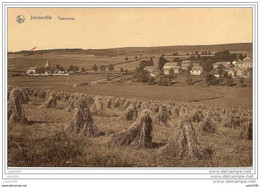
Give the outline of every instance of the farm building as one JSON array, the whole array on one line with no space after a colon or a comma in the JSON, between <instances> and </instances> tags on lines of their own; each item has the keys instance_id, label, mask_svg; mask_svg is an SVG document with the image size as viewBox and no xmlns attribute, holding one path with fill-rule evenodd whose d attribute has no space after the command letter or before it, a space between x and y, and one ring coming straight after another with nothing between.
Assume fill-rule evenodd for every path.
<instances>
[{"instance_id":1,"label":"farm building","mask_svg":"<svg viewBox=\"0 0 260 187\"><path fill-rule=\"evenodd\" d=\"M203 72L203 68L200 66L193 66L191 71L189 72L193 75L201 75Z\"/></svg>"},{"instance_id":2,"label":"farm building","mask_svg":"<svg viewBox=\"0 0 260 187\"><path fill-rule=\"evenodd\" d=\"M181 62L182 66L183 71L184 70L188 70L191 65L191 61L189 60L185 60Z\"/></svg>"},{"instance_id":3,"label":"farm building","mask_svg":"<svg viewBox=\"0 0 260 187\"><path fill-rule=\"evenodd\" d=\"M219 78L220 76L221 75L217 72L219 71L213 71L212 73L215 77Z\"/></svg>"},{"instance_id":4,"label":"farm building","mask_svg":"<svg viewBox=\"0 0 260 187\"><path fill-rule=\"evenodd\" d=\"M242 62L242 60L241 59L237 59L237 60L232 61L232 63L235 67L238 62Z\"/></svg>"},{"instance_id":5,"label":"farm building","mask_svg":"<svg viewBox=\"0 0 260 187\"><path fill-rule=\"evenodd\" d=\"M252 68L253 64L252 66L252 59L248 57L247 57L242 60L244 61L240 61L236 63L236 67L238 68L245 69Z\"/></svg>"},{"instance_id":6,"label":"farm building","mask_svg":"<svg viewBox=\"0 0 260 187\"><path fill-rule=\"evenodd\" d=\"M231 68L227 69L228 76L229 75L231 75L233 79L236 75L236 70L232 68Z\"/></svg>"},{"instance_id":7,"label":"farm building","mask_svg":"<svg viewBox=\"0 0 260 187\"><path fill-rule=\"evenodd\" d=\"M163 68L164 70L164 74L167 75L170 73L170 69L171 71L172 69L175 74L179 74L181 70L181 66L176 65L176 63L174 62L169 62L171 63L166 63Z\"/></svg>"},{"instance_id":8,"label":"farm building","mask_svg":"<svg viewBox=\"0 0 260 187\"><path fill-rule=\"evenodd\" d=\"M156 77L157 68L154 66L146 66L144 69L144 70L149 72L152 77Z\"/></svg>"},{"instance_id":9,"label":"farm building","mask_svg":"<svg viewBox=\"0 0 260 187\"><path fill-rule=\"evenodd\" d=\"M193 66L200 66L201 65L200 62L193 62Z\"/></svg>"},{"instance_id":10,"label":"farm building","mask_svg":"<svg viewBox=\"0 0 260 187\"><path fill-rule=\"evenodd\" d=\"M36 74L37 70L37 67L30 67L26 72L26 74Z\"/></svg>"},{"instance_id":11,"label":"farm building","mask_svg":"<svg viewBox=\"0 0 260 187\"><path fill-rule=\"evenodd\" d=\"M219 68L217 67L221 64L226 68L228 68L230 64L230 62L226 61L222 61L224 62L217 62L213 64L214 69Z\"/></svg>"}]
</instances>

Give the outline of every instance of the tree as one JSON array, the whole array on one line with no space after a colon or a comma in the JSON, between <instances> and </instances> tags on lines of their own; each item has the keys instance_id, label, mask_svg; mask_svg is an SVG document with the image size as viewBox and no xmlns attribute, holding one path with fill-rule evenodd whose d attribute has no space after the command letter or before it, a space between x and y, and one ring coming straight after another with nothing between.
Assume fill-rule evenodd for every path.
<instances>
[{"instance_id":1,"label":"tree","mask_svg":"<svg viewBox=\"0 0 260 187\"><path fill-rule=\"evenodd\" d=\"M225 68L223 64L219 64L217 69L220 76L222 76L225 70Z\"/></svg>"},{"instance_id":2,"label":"tree","mask_svg":"<svg viewBox=\"0 0 260 187\"><path fill-rule=\"evenodd\" d=\"M240 86L243 87L244 85L244 78L242 76L240 79Z\"/></svg>"},{"instance_id":3,"label":"tree","mask_svg":"<svg viewBox=\"0 0 260 187\"><path fill-rule=\"evenodd\" d=\"M150 60L150 64L148 65L153 66L154 65L153 58L151 56Z\"/></svg>"},{"instance_id":4,"label":"tree","mask_svg":"<svg viewBox=\"0 0 260 187\"><path fill-rule=\"evenodd\" d=\"M241 60L245 59L244 58L242 54L239 54L238 58Z\"/></svg>"},{"instance_id":5,"label":"tree","mask_svg":"<svg viewBox=\"0 0 260 187\"><path fill-rule=\"evenodd\" d=\"M43 67L38 68L36 69L36 73L43 74L45 73L45 68Z\"/></svg>"},{"instance_id":6,"label":"tree","mask_svg":"<svg viewBox=\"0 0 260 187\"><path fill-rule=\"evenodd\" d=\"M136 55L135 57L136 61L138 58Z\"/></svg>"},{"instance_id":7,"label":"tree","mask_svg":"<svg viewBox=\"0 0 260 187\"><path fill-rule=\"evenodd\" d=\"M98 69L97 65L95 64L92 68L92 70L97 71Z\"/></svg>"},{"instance_id":8,"label":"tree","mask_svg":"<svg viewBox=\"0 0 260 187\"><path fill-rule=\"evenodd\" d=\"M229 87L233 86L233 80L232 76L228 75L227 78L227 83Z\"/></svg>"},{"instance_id":9,"label":"tree","mask_svg":"<svg viewBox=\"0 0 260 187\"><path fill-rule=\"evenodd\" d=\"M87 72L86 71L86 70L83 66L81 69L82 74L83 73Z\"/></svg>"},{"instance_id":10,"label":"tree","mask_svg":"<svg viewBox=\"0 0 260 187\"><path fill-rule=\"evenodd\" d=\"M137 67L133 75L133 78L136 78L138 82L148 82L150 76L148 71L145 71L143 68L139 67L138 69Z\"/></svg>"},{"instance_id":11,"label":"tree","mask_svg":"<svg viewBox=\"0 0 260 187\"><path fill-rule=\"evenodd\" d=\"M67 72L72 72L70 71L74 72L74 66L72 65L70 65L68 69L67 67Z\"/></svg>"},{"instance_id":12,"label":"tree","mask_svg":"<svg viewBox=\"0 0 260 187\"><path fill-rule=\"evenodd\" d=\"M106 67L103 65L101 66L100 67L100 71L106 71Z\"/></svg>"},{"instance_id":13,"label":"tree","mask_svg":"<svg viewBox=\"0 0 260 187\"><path fill-rule=\"evenodd\" d=\"M120 72L124 72L124 70L121 66Z\"/></svg>"},{"instance_id":14,"label":"tree","mask_svg":"<svg viewBox=\"0 0 260 187\"><path fill-rule=\"evenodd\" d=\"M188 56L189 54L187 51L186 55Z\"/></svg>"},{"instance_id":15,"label":"tree","mask_svg":"<svg viewBox=\"0 0 260 187\"><path fill-rule=\"evenodd\" d=\"M213 70L213 62L211 60L207 60L202 62L202 67L204 72L209 72Z\"/></svg>"},{"instance_id":16,"label":"tree","mask_svg":"<svg viewBox=\"0 0 260 187\"><path fill-rule=\"evenodd\" d=\"M74 66L74 72L78 72L79 71L79 67L78 66Z\"/></svg>"},{"instance_id":17,"label":"tree","mask_svg":"<svg viewBox=\"0 0 260 187\"><path fill-rule=\"evenodd\" d=\"M125 59L126 63L129 59L127 56Z\"/></svg>"},{"instance_id":18,"label":"tree","mask_svg":"<svg viewBox=\"0 0 260 187\"><path fill-rule=\"evenodd\" d=\"M198 51L197 52L196 50L195 55L198 55Z\"/></svg>"},{"instance_id":19,"label":"tree","mask_svg":"<svg viewBox=\"0 0 260 187\"><path fill-rule=\"evenodd\" d=\"M113 71L114 70L114 66L111 64L109 64L108 69L109 71Z\"/></svg>"},{"instance_id":20,"label":"tree","mask_svg":"<svg viewBox=\"0 0 260 187\"><path fill-rule=\"evenodd\" d=\"M206 77L206 82L208 86L211 85L218 85L218 81L216 77L212 74L207 74Z\"/></svg>"},{"instance_id":21,"label":"tree","mask_svg":"<svg viewBox=\"0 0 260 187\"><path fill-rule=\"evenodd\" d=\"M186 81L188 85L191 85L193 80L191 76L189 74L188 77Z\"/></svg>"},{"instance_id":22,"label":"tree","mask_svg":"<svg viewBox=\"0 0 260 187\"><path fill-rule=\"evenodd\" d=\"M167 60L162 56L159 58L159 68L162 72L163 68L163 66L169 61Z\"/></svg>"}]
</instances>

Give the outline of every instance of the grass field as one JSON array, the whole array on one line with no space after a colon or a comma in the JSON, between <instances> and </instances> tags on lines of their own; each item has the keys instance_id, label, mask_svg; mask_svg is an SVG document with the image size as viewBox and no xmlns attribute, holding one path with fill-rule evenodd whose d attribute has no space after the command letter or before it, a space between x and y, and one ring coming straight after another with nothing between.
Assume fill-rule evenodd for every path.
<instances>
[{"instance_id":1,"label":"grass field","mask_svg":"<svg viewBox=\"0 0 260 187\"><path fill-rule=\"evenodd\" d=\"M189 86L184 82L177 83L172 86L166 87L168 86L149 85L141 83L129 82L124 81L122 82L106 81L100 84L84 86L74 87L72 86L77 83L88 82L101 79L106 78L106 75L89 74L87 75L83 75L52 77L30 77L26 76L22 77L8 77L8 85L22 87L40 87L49 88L60 91L67 91L73 93L84 93L107 96L114 96L132 98L148 99L165 101L184 102L189 102L198 101L201 103L211 105L234 106L243 106L252 107L252 82L249 80L245 83L249 86L240 87L239 84L233 87L221 86L213 86L207 87L204 80L201 78L194 79L195 85ZM182 78L178 78L175 82L183 81ZM124 78L117 78L119 80Z\"/></svg>"},{"instance_id":2,"label":"grass field","mask_svg":"<svg viewBox=\"0 0 260 187\"><path fill-rule=\"evenodd\" d=\"M21 71L25 71L30 67L45 67L47 59L50 62L51 66L60 65L64 67L64 68L68 68L71 65L75 65L80 67L84 67L86 69L91 69L95 64L98 66L105 65L114 64L122 62L125 62L125 56L111 57L98 56L82 54L69 54L51 53L37 54L39 53L28 56L27 56L23 54L8 54L8 70ZM129 60L134 60L134 56L128 56Z\"/></svg>"},{"instance_id":3,"label":"grass field","mask_svg":"<svg viewBox=\"0 0 260 187\"><path fill-rule=\"evenodd\" d=\"M107 141L111 135L128 128L134 121L126 121L123 117L125 112L119 108L106 109L105 112L114 115L108 116L94 116L94 124L106 135L98 138L86 138L67 133L63 130L70 122L74 117L75 113L66 111L67 103L59 100L57 107L48 109L40 107L46 100L33 97L30 97L31 103L23 105L27 119L32 123L29 125L21 125L13 123L8 123L8 166L25 167L48 167L52 166L71 167L169 167L247 167L252 165L252 141L238 138L243 126L239 126L234 129L223 127L226 118L222 119L217 125L218 133L206 133L201 130L204 122L193 122L196 134L198 140L203 147L213 150L213 154L210 159L196 160L179 159L172 157L163 157L157 154L160 147L171 141L174 133L178 129L179 118L173 118L169 126L162 126L153 121L153 129L152 133L153 143L153 147L148 149L144 148L140 149L133 147L122 147L109 145Z\"/></svg>"}]
</instances>

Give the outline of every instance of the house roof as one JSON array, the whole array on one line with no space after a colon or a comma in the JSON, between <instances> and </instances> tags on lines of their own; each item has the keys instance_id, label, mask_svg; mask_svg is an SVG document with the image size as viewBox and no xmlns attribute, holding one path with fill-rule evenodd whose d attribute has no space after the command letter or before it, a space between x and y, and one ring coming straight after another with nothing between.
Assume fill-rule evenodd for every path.
<instances>
[{"instance_id":1,"label":"house roof","mask_svg":"<svg viewBox=\"0 0 260 187\"><path fill-rule=\"evenodd\" d=\"M229 65L231 63L228 61L224 61L220 62L217 62L212 65L217 66L221 64L225 66Z\"/></svg>"},{"instance_id":2,"label":"house roof","mask_svg":"<svg viewBox=\"0 0 260 187\"><path fill-rule=\"evenodd\" d=\"M190 65L191 63L191 61L189 60L184 60L181 62L183 66L184 64L187 65L187 64Z\"/></svg>"},{"instance_id":3,"label":"house roof","mask_svg":"<svg viewBox=\"0 0 260 187\"><path fill-rule=\"evenodd\" d=\"M204 69L200 66L193 66L192 69L192 71L202 71Z\"/></svg>"},{"instance_id":4,"label":"house roof","mask_svg":"<svg viewBox=\"0 0 260 187\"><path fill-rule=\"evenodd\" d=\"M169 62L165 64L164 67L164 68L168 67L169 68L173 66L177 66L178 62Z\"/></svg>"},{"instance_id":5,"label":"house roof","mask_svg":"<svg viewBox=\"0 0 260 187\"><path fill-rule=\"evenodd\" d=\"M248 62L252 61L253 60L249 57L245 57L243 60L243 61Z\"/></svg>"},{"instance_id":6,"label":"house roof","mask_svg":"<svg viewBox=\"0 0 260 187\"><path fill-rule=\"evenodd\" d=\"M31 67L27 70L36 70L38 68L36 67Z\"/></svg>"},{"instance_id":7,"label":"house roof","mask_svg":"<svg viewBox=\"0 0 260 187\"><path fill-rule=\"evenodd\" d=\"M146 66L145 68L144 66L144 70L149 71L147 72L152 72L156 71L156 67L154 66Z\"/></svg>"}]
</instances>

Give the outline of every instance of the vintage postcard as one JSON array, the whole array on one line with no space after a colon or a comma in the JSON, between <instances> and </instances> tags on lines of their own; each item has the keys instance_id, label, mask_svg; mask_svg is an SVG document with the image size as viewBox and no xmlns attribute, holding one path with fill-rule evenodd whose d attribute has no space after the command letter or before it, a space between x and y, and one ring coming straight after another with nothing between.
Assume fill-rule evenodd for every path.
<instances>
[{"instance_id":1,"label":"vintage postcard","mask_svg":"<svg viewBox=\"0 0 260 187\"><path fill-rule=\"evenodd\" d=\"M140 6L115 6L83 4L79 5L36 4L10 5L5 8L4 34L3 51L3 63L5 79L4 96L4 121L3 130L6 134L3 139L5 153L3 157L5 165L3 171L21 171L26 168L21 178L34 173L43 172L42 177L52 177L58 169L44 174L44 169L59 168L59 178L65 172L72 170L76 172L87 172L85 178L91 178L101 167L105 177L106 169L122 178L134 168L139 172L155 172L153 176L145 173L137 177L157 178L156 172L172 174L169 178L179 178L173 174L184 173L187 168L193 169L186 178L212 178L208 170L205 176L192 176L192 172L206 172L198 169L236 168L238 172L254 173L256 150L254 146L255 130L254 108L256 103L253 96L256 59L254 21L255 10L254 5L242 6L191 6L174 4L158 7L154 5Z\"/></svg>"},{"instance_id":2,"label":"vintage postcard","mask_svg":"<svg viewBox=\"0 0 260 187\"><path fill-rule=\"evenodd\" d=\"M23 167L72 167L182 167L186 166L199 167L231 167L252 166L252 75L253 69L252 46L252 8L8 8L8 166Z\"/></svg>"}]
</instances>

